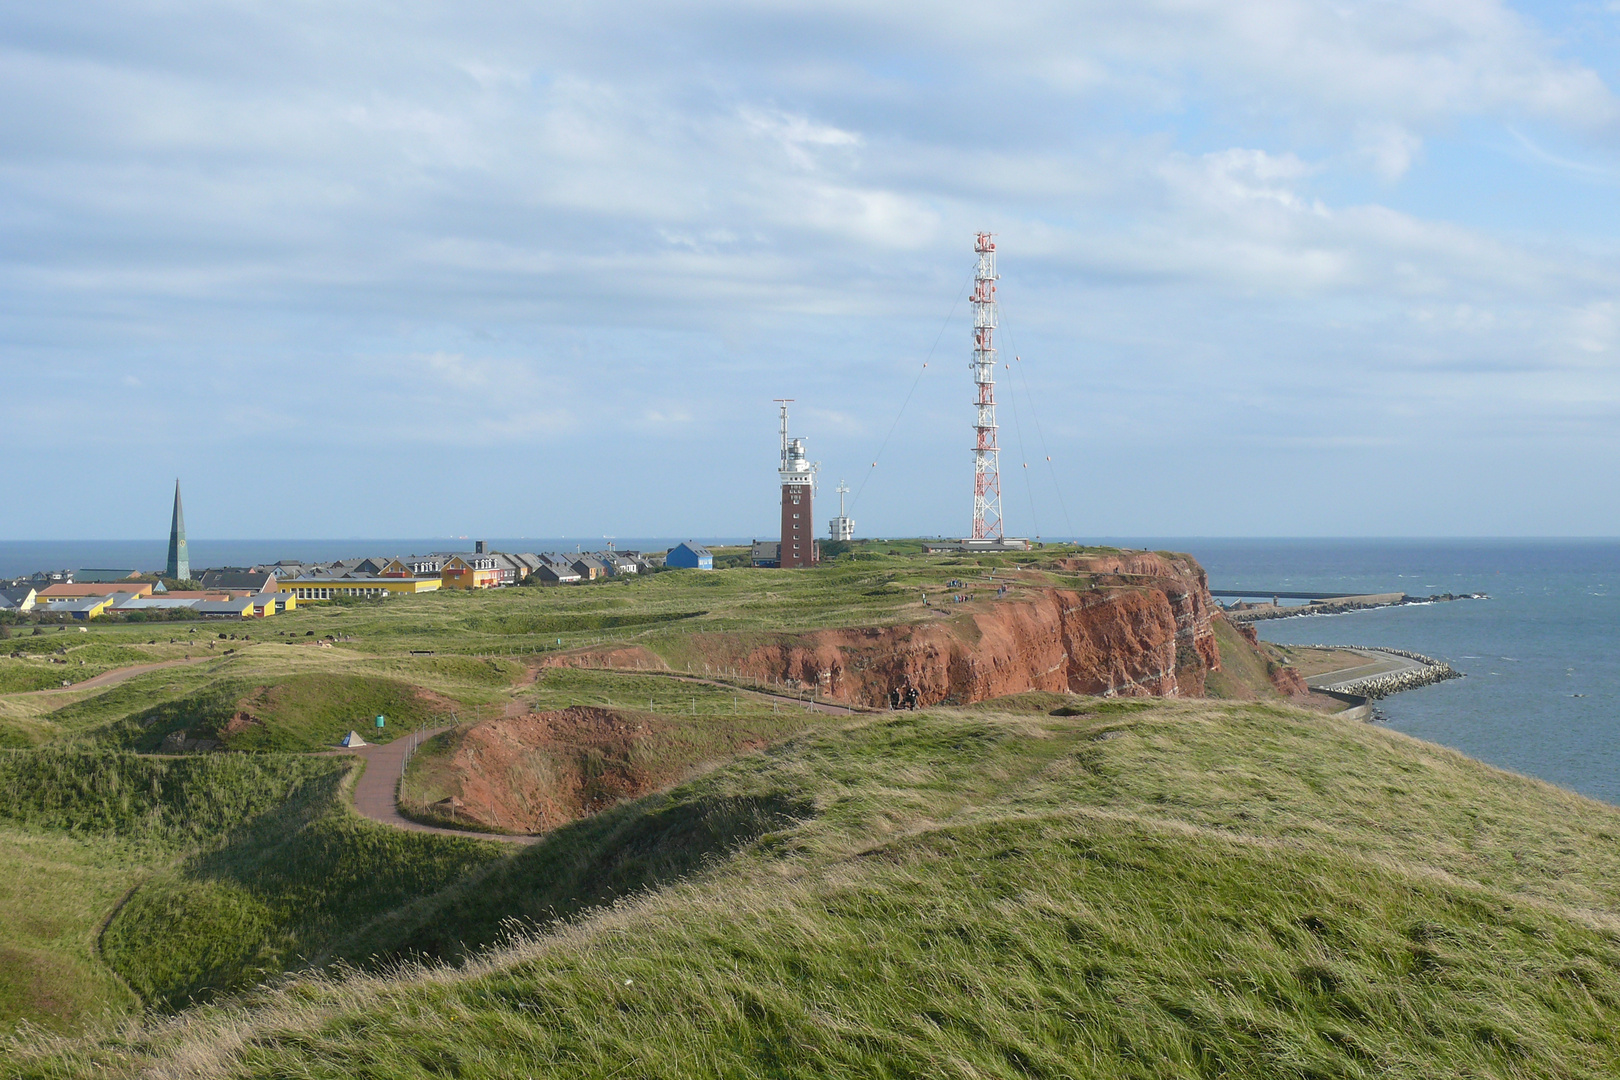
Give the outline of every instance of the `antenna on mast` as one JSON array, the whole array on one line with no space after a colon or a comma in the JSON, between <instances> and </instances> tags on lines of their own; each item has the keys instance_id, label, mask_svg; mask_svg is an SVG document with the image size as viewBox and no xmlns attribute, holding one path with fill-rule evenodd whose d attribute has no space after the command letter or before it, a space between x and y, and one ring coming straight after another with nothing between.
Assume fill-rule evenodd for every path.
<instances>
[{"instance_id":1,"label":"antenna on mast","mask_svg":"<svg viewBox=\"0 0 1620 1080\"><path fill-rule=\"evenodd\" d=\"M851 490L842 479L836 489L840 499L840 511L838 516L830 521L829 525L830 539L837 541L844 541L853 540L854 526L853 520L847 516L844 496Z\"/></svg>"}]
</instances>

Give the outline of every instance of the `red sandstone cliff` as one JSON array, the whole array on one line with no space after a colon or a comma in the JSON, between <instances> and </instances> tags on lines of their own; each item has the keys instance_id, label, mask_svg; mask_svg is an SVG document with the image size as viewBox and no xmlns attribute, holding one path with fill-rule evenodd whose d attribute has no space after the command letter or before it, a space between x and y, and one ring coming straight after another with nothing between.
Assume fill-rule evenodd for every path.
<instances>
[{"instance_id":1,"label":"red sandstone cliff","mask_svg":"<svg viewBox=\"0 0 1620 1080\"><path fill-rule=\"evenodd\" d=\"M780 635L768 643L746 645L729 634L701 634L694 643L715 663L744 675L816 687L833 699L875 706L885 705L890 687L916 686L924 703L963 703L1030 690L1129 696L1201 696L1207 671L1219 669L1219 657L1211 622L1213 608L1204 571L1192 559L1143 553L1064 561L1059 569L1106 575L1093 589L1018 588L1012 596L937 622Z\"/></svg>"},{"instance_id":2,"label":"red sandstone cliff","mask_svg":"<svg viewBox=\"0 0 1620 1080\"><path fill-rule=\"evenodd\" d=\"M997 574L1015 587L1010 596L951 608L918 609L918 622L771 635L767 640L724 633L695 634L693 643L712 669L769 682L815 688L833 700L883 707L891 687L916 686L923 704L961 704L1029 690L1123 696L1203 696L1207 673L1222 670L1212 620L1222 617L1208 593L1206 572L1189 556L1142 552L1066 558L1048 568L1090 576L1090 588L1051 588L1039 572ZM661 658L636 646L619 646L547 657L542 666L666 667ZM1299 696L1304 684L1290 668L1272 671L1272 683L1285 695ZM1242 635L1258 650L1252 631Z\"/></svg>"}]
</instances>

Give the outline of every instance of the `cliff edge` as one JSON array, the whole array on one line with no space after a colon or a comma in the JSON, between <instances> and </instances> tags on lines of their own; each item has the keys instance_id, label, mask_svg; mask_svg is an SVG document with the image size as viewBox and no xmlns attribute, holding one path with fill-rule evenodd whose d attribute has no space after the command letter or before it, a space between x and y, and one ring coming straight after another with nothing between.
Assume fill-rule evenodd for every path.
<instances>
[{"instance_id":1,"label":"cliff edge","mask_svg":"<svg viewBox=\"0 0 1620 1080\"><path fill-rule=\"evenodd\" d=\"M1089 575L1089 587L1071 588L1042 584L1049 576L1039 569L997 573L996 581L1010 587L1007 596L963 605L958 614L949 607L927 608L926 620L898 625L846 628L748 638L722 633L700 634L694 644L707 658L743 676L819 689L826 697L859 705L884 706L893 687L916 687L922 704L963 704L1033 690L1112 696L1198 697L1204 695L1206 675L1222 667L1213 621L1221 617L1210 595L1204 570L1190 555L1126 552L1065 558L1048 567L1066 576Z\"/></svg>"}]
</instances>

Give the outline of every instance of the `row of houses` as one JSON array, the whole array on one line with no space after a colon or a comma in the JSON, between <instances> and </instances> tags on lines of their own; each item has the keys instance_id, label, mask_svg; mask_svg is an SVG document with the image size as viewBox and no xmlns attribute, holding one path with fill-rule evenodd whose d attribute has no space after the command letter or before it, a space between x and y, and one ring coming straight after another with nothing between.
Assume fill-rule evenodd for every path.
<instances>
[{"instance_id":1,"label":"row of houses","mask_svg":"<svg viewBox=\"0 0 1620 1080\"><path fill-rule=\"evenodd\" d=\"M71 570L0 582L0 611L39 612L86 620L110 613L188 608L207 616L263 617L295 608L298 603L330 601L341 597L376 599L448 589L490 589L525 584L566 585L638 574L663 566L713 569L712 554L702 546L688 541L663 554L608 550L574 555L495 552L480 540L472 552L438 552L425 555L373 556L316 563L288 560L246 568L228 567L203 571L195 591L166 590L161 582L140 581L135 572L93 571L84 574L89 580L74 583Z\"/></svg>"},{"instance_id":2,"label":"row of houses","mask_svg":"<svg viewBox=\"0 0 1620 1080\"><path fill-rule=\"evenodd\" d=\"M0 586L0 610L61 616L84 622L103 615L187 609L202 617L260 618L295 609L298 600L294 594L274 588L274 577L269 577L271 589L215 588L189 591L165 590L161 583L131 580L108 583L56 583L39 589L27 582L11 582Z\"/></svg>"},{"instance_id":3,"label":"row of houses","mask_svg":"<svg viewBox=\"0 0 1620 1080\"><path fill-rule=\"evenodd\" d=\"M421 555L357 558L318 564L284 561L253 569L275 574L282 586L305 600L329 600L338 596L379 597L435 591L442 588L466 590L500 588L533 582L546 585L570 584L641 573L660 565L662 557L634 552L607 551L572 555L500 552L489 550L481 540L472 552L438 552Z\"/></svg>"}]
</instances>

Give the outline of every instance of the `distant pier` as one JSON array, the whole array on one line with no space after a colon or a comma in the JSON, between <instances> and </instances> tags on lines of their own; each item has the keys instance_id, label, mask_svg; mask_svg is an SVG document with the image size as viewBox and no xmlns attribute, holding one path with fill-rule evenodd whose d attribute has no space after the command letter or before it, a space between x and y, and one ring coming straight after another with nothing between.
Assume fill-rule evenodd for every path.
<instances>
[{"instance_id":1,"label":"distant pier","mask_svg":"<svg viewBox=\"0 0 1620 1080\"><path fill-rule=\"evenodd\" d=\"M1268 597L1287 599L1322 600L1332 600L1358 598L1364 598L1363 594L1343 593L1278 591L1255 589L1243 590L1221 589L1210 589L1211 595L1217 597L1241 598L1248 597ZM1404 597L1405 593L1377 594Z\"/></svg>"},{"instance_id":2,"label":"distant pier","mask_svg":"<svg viewBox=\"0 0 1620 1080\"><path fill-rule=\"evenodd\" d=\"M1410 604L1422 604L1467 599L1487 599L1486 594L1436 594L1428 596L1414 596L1400 592L1365 594L1251 590L1211 589L1211 596L1239 598L1238 604L1222 607L1228 618L1235 622L1248 622L1313 615L1337 614L1352 611ZM1244 602L1242 597L1272 597L1272 602L1252 604ZM1306 600L1303 604L1284 606L1276 602L1284 598Z\"/></svg>"}]
</instances>

